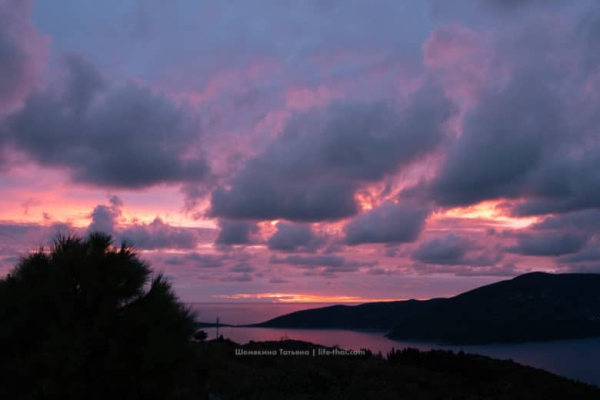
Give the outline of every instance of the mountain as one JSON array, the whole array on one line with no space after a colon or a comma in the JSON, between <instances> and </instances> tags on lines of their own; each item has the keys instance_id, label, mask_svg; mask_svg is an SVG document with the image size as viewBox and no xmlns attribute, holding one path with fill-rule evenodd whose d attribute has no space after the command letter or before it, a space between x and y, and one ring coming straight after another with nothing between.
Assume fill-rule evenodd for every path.
<instances>
[{"instance_id":1,"label":"mountain","mask_svg":"<svg viewBox=\"0 0 600 400\"><path fill-rule=\"evenodd\" d=\"M517 342L580 338L600 335L600 274L562 274L530 273L512 279L481 287L446 300L426 312L400 319L388 337L399 339L414 339L453 343Z\"/></svg>"},{"instance_id":2,"label":"mountain","mask_svg":"<svg viewBox=\"0 0 600 400\"><path fill-rule=\"evenodd\" d=\"M512 279L481 287L451 298L422 301L413 300L394 302L369 303L356 306L335 306L295 312L255 325L263 327L372 329L382 329L391 330L388 336L395 339L436 341L451 344L461 344L538 341L600 336L600 274L562 274L530 273Z\"/></svg>"},{"instance_id":3,"label":"mountain","mask_svg":"<svg viewBox=\"0 0 600 400\"><path fill-rule=\"evenodd\" d=\"M422 312L445 299L433 299L425 301L411 300L405 301L368 303L354 306L338 305L299 311L284 315L253 326L262 327L324 328L361 329L373 329L388 330L394 327L400 316L408 317Z\"/></svg>"}]
</instances>

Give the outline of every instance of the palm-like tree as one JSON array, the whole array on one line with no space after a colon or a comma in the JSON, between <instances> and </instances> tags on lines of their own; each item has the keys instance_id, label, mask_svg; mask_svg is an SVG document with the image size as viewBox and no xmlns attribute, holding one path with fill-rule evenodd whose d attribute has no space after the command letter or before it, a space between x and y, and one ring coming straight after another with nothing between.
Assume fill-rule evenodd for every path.
<instances>
[{"instance_id":1,"label":"palm-like tree","mask_svg":"<svg viewBox=\"0 0 600 400\"><path fill-rule=\"evenodd\" d=\"M126 243L117 248L113 247L111 237L100 233L93 233L86 238L58 236L48 252L42 248L22 259L6 278L0 280L0 380L6 380L0 389L18 398L127 398L185 398L185 381L193 361L190 340L195 331L194 317L191 311L178 301L166 279L161 274L153 275L148 265L139 259L134 250Z\"/></svg>"}]
</instances>

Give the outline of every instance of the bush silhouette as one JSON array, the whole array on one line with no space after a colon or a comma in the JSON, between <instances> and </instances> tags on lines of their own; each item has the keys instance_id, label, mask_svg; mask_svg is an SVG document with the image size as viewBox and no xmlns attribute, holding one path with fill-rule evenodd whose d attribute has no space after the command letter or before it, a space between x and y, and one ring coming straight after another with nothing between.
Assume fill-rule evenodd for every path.
<instances>
[{"instance_id":1,"label":"bush silhouette","mask_svg":"<svg viewBox=\"0 0 600 400\"><path fill-rule=\"evenodd\" d=\"M134 250L125 243L115 249L110 236L95 232L84 239L74 236L59 236L47 252L42 248L22 259L0 283L0 381L0 398L59 398L63 399L100 398L187 398L191 393L187 385L191 379L190 367L193 363L190 339L195 331L194 317L191 311L178 301L165 277L161 274L153 275L147 264L139 259ZM1 396L3 390L8 397Z\"/></svg>"},{"instance_id":2,"label":"bush silhouette","mask_svg":"<svg viewBox=\"0 0 600 400\"><path fill-rule=\"evenodd\" d=\"M204 341L208 338L208 334L204 331L202 330L198 330L194 335L194 339L198 340L199 341Z\"/></svg>"}]
</instances>

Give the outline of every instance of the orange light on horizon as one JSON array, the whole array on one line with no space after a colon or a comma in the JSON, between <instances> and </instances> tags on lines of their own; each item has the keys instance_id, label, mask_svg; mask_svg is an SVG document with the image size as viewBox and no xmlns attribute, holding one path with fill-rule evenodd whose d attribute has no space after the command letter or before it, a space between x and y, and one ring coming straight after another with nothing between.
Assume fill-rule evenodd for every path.
<instances>
[{"instance_id":1,"label":"orange light on horizon","mask_svg":"<svg viewBox=\"0 0 600 400\"><path fill-rule=\"evenodd\" d=\"M245 294L219 295L212 296L215 298L233 300L269 300L274 303L358 303L377 302L396 301L407 300L403 298L367 298L355 296L336 296L320 295L289 293L258 293L256 294Z\"/></svg>"}]
</instances>

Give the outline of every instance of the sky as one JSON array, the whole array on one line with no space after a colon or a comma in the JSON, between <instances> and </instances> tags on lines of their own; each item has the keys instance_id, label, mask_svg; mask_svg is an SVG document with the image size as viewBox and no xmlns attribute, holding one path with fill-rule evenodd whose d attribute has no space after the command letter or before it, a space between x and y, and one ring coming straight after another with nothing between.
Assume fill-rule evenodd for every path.
<instances>
[{"instance_id":1,"label":"sky","mask_svg":"<svg viewBox=\"0 0 600 400\"><path fill-rule=\"evenodd\" d=\"M599 273L600 265L600 4L592 0L382 0L232 1L87 0L0 0L0 277L28 253L51 242L58 232L85 235L95 230L111 234L117 244L127 239L154 270L165 274L182 300L189 302L349 302L444 297L531 271Z\"/></svg>"}]
</instances>

